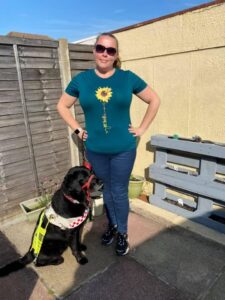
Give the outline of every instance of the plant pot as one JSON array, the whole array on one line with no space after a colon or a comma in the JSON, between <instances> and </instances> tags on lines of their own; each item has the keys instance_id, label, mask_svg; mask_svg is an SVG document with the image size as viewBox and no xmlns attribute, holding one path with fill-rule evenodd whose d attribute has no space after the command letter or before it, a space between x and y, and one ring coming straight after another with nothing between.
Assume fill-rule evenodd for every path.
<instances>
[{"instance_id":1,"label":"plant pot","mask_svg":"<svg viewBox=\"0 0 225 300\"><path fill-rule=\"evenodd\" d=\"M136 175L132 175L130 181L129 179L128 194L129 198L135 198L139 197L142 192L143 188L144 181L145 181L144 177Z\"/></svg>"},{"instance_id":2,"label":"plant pot","mask_svg":"<svg viewBox=\"0 0 225 300\"><path fill-rule=\"evenodd\" d=\"M149 196L146 195L142 193L138 198L139 199L142 201L147 202L145 203L149 203Z\"/></svg>"},{"instance_id":3,"label":"plant pot","mask_svg":"<svg viewBox=\"0 0 225 300\"><path fill-rule=\"evenodd\" d=\"M24 201L20 203L20 206L23 212L26 217L26 218L29 222L33 222L37 221L38 218L40 213L45 207L46 206L40 206L41 197L37 197L27 200Z\"/></svg>"},{"instance_id":4,"label":"plant pot","mask_svg":"<svg viewBox=\"0 0 225 300\"><path fill-rule=\"evenodd\" d=\"M94 217L103 215L104 211L104 208L103 199L104 198L100 197L93 200L92 214Z\"/></svg>"}]
</instances>

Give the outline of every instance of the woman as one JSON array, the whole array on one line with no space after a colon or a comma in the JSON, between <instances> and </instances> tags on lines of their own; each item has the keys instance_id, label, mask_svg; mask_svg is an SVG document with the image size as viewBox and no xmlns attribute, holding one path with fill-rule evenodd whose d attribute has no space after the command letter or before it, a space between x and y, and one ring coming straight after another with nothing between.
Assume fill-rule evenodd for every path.
<instances>
[{"instance_id":1,"label":"woman","mask_svg":"<svg viewBox=\"0 0 225 300\"><path fill-rule=\"evenodd\" d=\"M92 166L96 176L103 180L104 186L103 196L109 225L102 236L102 245L111 245L116 234L117 237L116 244L116 254L121 255L128 254L129 248L127 229L129 208L128 191L129 178L133 167L136 155L136 137L142 136L153 120L159 108L160 101L156 93L140 78L130 71L126 71L119 69L118 41L112 34L104 33L97 37L93 52L96 64L96 68L82 72L73 78L67 87L57 106L58 111L62 117L66 122L79 137L85 141L87 157ZM133 92L135 94L148 105L145 115L139 127L133 127L130 123L129 111ZM78 97L80 101L80 104L84 111L86 126L86 130L82 129L78 121L74 119L70 111L70 107L74 104Z\"/></svg>"}]
</instances>

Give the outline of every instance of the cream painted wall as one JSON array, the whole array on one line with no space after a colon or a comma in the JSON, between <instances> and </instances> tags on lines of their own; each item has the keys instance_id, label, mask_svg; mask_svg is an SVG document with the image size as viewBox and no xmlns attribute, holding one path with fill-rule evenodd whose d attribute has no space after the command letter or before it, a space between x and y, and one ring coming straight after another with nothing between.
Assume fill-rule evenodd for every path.
<instances>
[{"instance_id":1,"label":"cream painted wall","mask_svg":"<svg viewBox=\"0 0 225 300\"><path fill-rule=\"evenodd\" d=\"M144 176L144 171L153 161L153 153L146 150L146 145L153 134L178 134L185 137L200 136L204 139L216 141L225 143L225 73L225 2L176 16L139 27L116 33L115 34L119 41L122 69L130 69L143 78L159 95L161 99L161 105L158 115L148 130L142 137L138 147L137 157L133 173ZM132 124L138 126L143 118L147 105L134 96L131 109Z\"/></svg>"}]
</instances>

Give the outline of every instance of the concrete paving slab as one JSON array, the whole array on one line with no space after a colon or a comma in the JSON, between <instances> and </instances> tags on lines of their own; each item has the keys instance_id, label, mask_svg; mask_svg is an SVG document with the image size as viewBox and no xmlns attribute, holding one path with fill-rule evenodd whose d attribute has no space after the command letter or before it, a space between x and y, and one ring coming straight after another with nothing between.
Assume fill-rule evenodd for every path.
<instances>
[{"instance_id":1,"label":"concrete paving slab","mask_svg":"<svg viewBox=\"0 0 225 300\"><path fill-rule=\"evenodd\" d=\"M224 300L225 298L225 284L224 286L225 278L225 269L224 267L220 275L216 280L215 284L212 286L210 290L206 290L204 300Z\"/></svg>"},{"instance_id":2,"label":"concrete paving slab","mask_svg":"<svg viewBox=\"0 0 225 300\"><path fill-rule=\"evenodd\" d=\"M1 300L9 300L13 299L22 300L30 299L31 300L53 300L54 298L49 293L49 292L39 279L36 273L30 268L26 268L14 273L13 273L8 276L0 278L0 296ZM15 249L4 235L0 231L0 267L14 260L19 258L20 255L17 253Z\"/></svg>"},{"instance_id":3,"label":"concrete paving slab","mask_svg":"<svg viewBox=\"0 0 225 300\"><path fill-rule=\"evenodd\" d=\"M36 267L31 265L48 288L50 290L58 297L64 296L72 290L77 288L99 272L103 272L107 268L119 258L115 255L114 244L109 247L103 247L100 243L100 238L107 225L106 216L96 218L96 221L88 223L85 226L83 242L87 245L88 249L86 253L89 260L88 265L81 266L76 262L69 248L64 254L64 263L58 266ZM143 243L143 242L156 235L166 227L161 224L153 222L135 214L131 213L129 217L129 232L131 249L132 249ZM28 221L24 221L19 224L13 224L3 229L6 235L15 245L21 255L22 255L28 250L35 225L35 223L29 223Z\"/></svg>"},{"instance_id":4,"label":"concrete paving slab","mask_svg":"<svg viewBox=\"0 0 225 300\"><path fill-rule=\"evenodd\" d=\"M102 273L91 279L88 283L84 285L78 290L65 299L68 300L100 300L98 299L111 300L147 300L151 299L158 300L176 300L181 299L183 300L188 299L176 289L171 287L158 279L148 272L148 270L133 260L127 257L121 257L119 260Z\"/></svg>"},{"instance_id":5,"label":"concrete paving slab","mask_svg":"<svg viewBox=\"0 0 225 300\"><path fill-rule=\"evenodd\" d=\"M84 232L84 243L88 246L87 255L90 262L84 266L78 265L69 250L65 252L63 265L37 268L31 265L26 270L35 271L38 277L30 287L29 299L42 299L42 293L38 294L44 286L59 299L64 299L69 295L79 294L82 289L91 292L88 299L98 299L90 288L96 278L98 286L97 296L104 287L101 283L104 277L107 285L114 273L118 275L119 283L127 289L127 282L131 282L131 286L135 284L135 273L140 279L140 290L136 292L141 295L141 299L169 299L164 297L164 288L169 286L169 290L176 291L173 295L178 300L181 294L183 298L207 300L218 299L225 294L223 288L225 261L225 238L218 234L213 234L213 231L191 221L179 218L158 208L153 208L153 206L136 199L131 202L132 212L129 217L128 231L131 248L130 254L126 257L120 258L114 253L115 242L109 247L103 247L100 243L100 237L107 224L105 216L99 217L93 222L86 224ZM9 240L15 245L18 252L22 255L28 250L35 225L23 220L16 222L14 219L12 223L4 224L2 230ZM14 252L9 255L10 252L6 246L2 259L11 261L11 254L14 258L19 256ZM150 293L146 284L152 287L154 297L143 298ZM117 288L116 275L112 293ZM19 271L12 282L20 282L17 278ZM157 286L160 291L162 286L162 294L157 294ZM127 291L131 299L139 299L134 297ZM213 239L211 240L204 238L204 234ZM200 235L194 234L200 229ZM120 275L121 267L125 271ZM221 245L213 241L221 241ZM191 231L184 230L191 227ZM130 281L126 279L131 276Z\"/></svg>"},{"instance_id":6,"label":"concrete paving slab","mask_svg":"<svg viewBox=\"0 0 225 300\"><path fill-rule=\"evenodd\" d=\"M81 266L76 262L69 248L64 254L64 264L57 266L50 266L38 268L32 266L46 286L58 297L65 295L72 289L76 288L85 283L91 277L107 268L118 259L114 251L114 244L110 247L103 247L100 243L100 238L107 225L106 216L96 218L96 221L88 223L85 226L83 242L87 245L88 249L86 253L89 260L88 265ZM129 224L130 242L131 248L134 248L150 238L158 234L164 227L163 225L152 222L135 214L131 213L129 217ZM3 229L6 235L15 245L21 255L23 255L28 250L35 225L35 223L30 223L27 221L23 221L18 224L13 224Z\"/></svg>"},{"instance_id":7,"label":"concrete paving slab","mask_svg":"<svg viewBox=\"0 0 225 300\"><path fill-rule=\"evenodd\" d=\"M129 242L132 249L137 247L137 246L141 245L146 241L153 238L158 235L164 230L166 229L166 228L165 224L160 223L150 219L145 218L137 214L131 213L129 215L128 224L128 228Z\"/></svg>"},{"instance_id":8,"label":"concrete paving slab","mask_svg":"<svg viewBox=\"0 0 225 300\"><path fill-rule=\"evenodd\" d=\"M144 265L155 275L162 280L184 292L190 293L195 299L205 292L205 290L209 289L222 270L225 264L225 248L221 245L182 229L173 227L175 228L169 228L162 232L160 234L149 240L136 249L136 251L131 254L133 258Z\"/></svg>"}]
</instances>

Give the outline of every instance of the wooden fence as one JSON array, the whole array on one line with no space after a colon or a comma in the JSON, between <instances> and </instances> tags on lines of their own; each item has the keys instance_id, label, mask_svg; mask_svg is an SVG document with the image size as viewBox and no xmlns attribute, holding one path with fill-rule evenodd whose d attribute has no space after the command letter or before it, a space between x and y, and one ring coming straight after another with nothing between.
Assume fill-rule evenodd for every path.
<instances>
[{"instance_id":1,"label":"wooden fence","mask_svg":"<svg viewBox=\"0 0 225 300\"><path fill-rule=\"evenodd\" d=\"M71 162L70 135L65 124L56 111L56 104L67 82L63 83L62 78L66 71L59 63L60 50L59 41L17 38L0 36L0 43L0 206L0 219L17 212L20 201L32 198L40 194L43 184L47 182L51 186L61 181L63 177L72 164L79 164L79 159ZM84 46L69 44L68 48L69 58L65 58L71 67L67 72L67 79L75 74L93 66L93 59L90 46ZM75 113L84 124L84 117L78 103L75 107Z\"/></svg>"}]
</instances>

